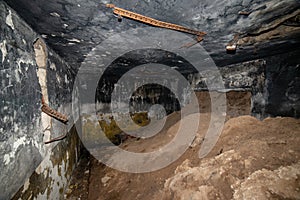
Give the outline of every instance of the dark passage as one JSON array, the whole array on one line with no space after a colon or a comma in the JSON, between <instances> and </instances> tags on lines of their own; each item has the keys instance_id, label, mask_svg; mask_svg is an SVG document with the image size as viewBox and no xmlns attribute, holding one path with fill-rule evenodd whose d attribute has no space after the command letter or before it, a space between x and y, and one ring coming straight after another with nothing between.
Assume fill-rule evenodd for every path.
<instances>
[{"instance_id":1,"label":"dark passage","mask_svg":"<svg viewBox=\"0 0 300 200\"><path fill-rule=\"evenodd\" d=\"M38 0L5 0L0 2L0 199L103 199L107 200L160 199L299 199L300 153L300 56L300 2L296 0L283 1L279 0L206 0L196 1L156 0L147 1L117 0L112 2L89 0ZM122 11L116 17L117 9L106 5L112 3ZM195 40L200 31L207 33L200 36L204 40Z\"/></svg>"}]
</instances>

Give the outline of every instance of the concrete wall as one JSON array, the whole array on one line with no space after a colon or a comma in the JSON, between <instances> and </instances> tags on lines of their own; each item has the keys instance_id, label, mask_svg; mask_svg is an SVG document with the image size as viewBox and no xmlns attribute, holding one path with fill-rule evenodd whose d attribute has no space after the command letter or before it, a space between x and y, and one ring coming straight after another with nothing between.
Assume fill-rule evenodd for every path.
<instances>
[{"instance_id":1,"label":"concrete wall","mask_svg":"<svg viewBox=\"0 0 300 200\"><path fill-rule=\"evenodd\" d=\"M71 93L76 70L67 64L40 39L38 34L33 31L14 11L1 1L0 6L0 78L0 157L0 199L18 198L57 199L63 198L64 189L75 165L80 151L80 142L75 129L71 129L74 124L72 117L66 125L41 112L41 96L45 96L45 101L53 108L69 116L71 112ZM254 61L219 68L224 78L226 90L244 90L252 92L252 114L258 117L273 116L285 116L300 117L300 107L299 101L300 97L299 51ZM69 132L68 137L63 141L45 145L44 142L52 138L63 134ZM206 89L201 86L201 77L194 77L199 84L196 90ZM206 74L213 79L213 71Z\"/></svg>"},{"instance_id":2,"label":"concrete wall","mask_svg":"<svg viewBox=\"0 0 300 200\"><path fill-rule=\"evenodd\" d=\"M300 118L300 56L300 50L296 50L279 56L274 56L266 59L267 63L267 75L266 73L267 80L267 84L266 86L268 95L266 101L266 113L272 116L286 116Z\"/></svg>"},{"instance_id":3,"label":"concrete wall","mask_svg":"<svg viewBox=\"0 0 300 200\"><path fill-rule=\"evenodd\" d=\"M258 59L253 61L245 62L237 64L225 66L217 69L212 70L208 69L195 74L184 74L191 84L193 89L196 91L208 91L207 83L210 82L210 91L226 92L231 91L249 91L252 95L251 99L252 103L252 107L251 114L259 118L265 116L265 110L267 95L265 84L266 62L264 59ZM168 114L173 111L178 110L179 104L175 101L177 100L175 95L161 86L153 84L151 87L145 86L138 89L132 96L132 100L135 100L131 104L132 110L139 111L148 111L148 110L152 104L158 103L164 106ZM102 113L110 112L110 102L106 103L106 99L110 99L111 92L115 88L124 100L123 105L127 104L126 97L129 92L125 88L132 89L132 85L120 85L108 83L104 83L101 86L101 92L105 88L107 92L98 93L101 99L97 106L99 112ZM176 77L168 76L162 76L162 79L171 82L174 88L179 88L183 91L178 91L177 94L181 94L180 99L185 99L184 95L189 95L184 93L184 88L180 87L180 82L176 80ZM224 88L220 88L216 81L221 74L224 84ZM137 76L141 76L140 81L143 82L143 76L139 73ZM86 110L83 107L82 110ZM131 75L135 76L135 74Z\"/></svg>"},{"instance_id":4,"label":"concrete wall","mask_svg":"<svg viewBox=\"0 0 300 200\"><path fill-rule=\"evenodd\" d=\"M0 142L0 199L11 199L15 194L15 198L30 199L38 198L43 200L47 197L50 199L58 199L62 197L64 189L75 165L80 152L80 141L76 133L75 129L70 130L74 124L72 120L66 125L56 120L41 112L41 97L43 93L46 102L53 108L58 110L62 113L69 115L71 110L70 101L74 71L50 49L46 45L32 29L9 7L2 1L0 3L0 22L1 26L0 35ZM43 143L51 138L70 132L67 138L60 142L55 142L47 145Z\"/></svg>"},{"instance_id":5,"label":"concrete wall","mask_svg":"<svg viewBox=\"0 0 300 200\"><path fill-rule=\"evenodd\" d=\"M252 115L260 119L270 116L279 116L300 117L300 58L299 56L300 50L293 51L283 54L246 62L220 67L219 71L223 79L225 88L225 92L232 91L248 91L252 93L251 102L252 102L251 109ZM186 75L194 86L195 91L200 91L207 90L206 82L214 83L214 80L218 77L218 73L216 71L209 70L201 72L202 75L194 74ZM167 110L176 110L175 97L168 93L163 92L160 94L152 95L138 93L137 99L145 102L135 102L142 104L142 108L139 110L146 111L149 106L146 101L149 101L149 96L155 96L151 99L150 97L150 102L154 102L158 95L167 107L171 108ZM109 112L109 106L105 101L101 102L98 107L100 112ZM108 88L107 91L112 91L116 85L110 84L104 84L103 88ZM108 97L111 93L107 92L99 95L102 99L111 99ZM214 87L213 84L211 90L220 91L220 88ZM172 101L167 101L167 99L172 99ZM173 80L171 76L169 81ZM164 90L156 90L160 92ZM131 89L131 86L126 87ZM152 92L155 90L148 90ZM138 63L138 57L136 61ZM183 94L181 91L179 94Z\"/></svg>"}]
</instances>

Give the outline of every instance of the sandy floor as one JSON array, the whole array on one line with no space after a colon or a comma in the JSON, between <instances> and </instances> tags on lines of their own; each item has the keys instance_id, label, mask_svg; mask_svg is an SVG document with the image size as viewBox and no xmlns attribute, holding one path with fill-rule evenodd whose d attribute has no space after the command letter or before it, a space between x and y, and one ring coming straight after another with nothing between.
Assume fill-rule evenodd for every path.
<instances>
[{"instance_id":1,"label":"sandy floor","mask_svg":"<svg viewBox=\"0 0 300 200\"><path fill-rule=\"evenodd\" d=\"M204 161L213 160L222 155L227 156L228 152L235 151L240 155L239 160L246 160L250 157L255 161L245 169L241 170L237 164L235 171L242 171L237 176L238 180L242 181L246 180L248 176L258 170L264 169L273 170L283 166L287 166L298 162L300 158L300 120L289 118L270 118L260 121L248 115L250 112L250 97L249 93L233 93L227 96L228 111L227 112L227 121L223 129L221 136L212 151L203 159L199 159L198 154L200 147L207 130L210 119L209 104L202 103L200 126L198 132L197 138L191 147L177 160L168 166L160 170L154 172L138 174L128 173L118 171L105 166L87 153L82 159L78 167L75 171L66 194L66 199L114 200L151 199L177 199L181 194L173 188L169 188L167 180L172 178L179 170L186 161L190 164L188 169L200 166ZM131 138L119 146L127 151L140 152L149 152L159 148L170 141L176 133L176 128L180 122L180 117L179 113L173 113L168 118L165 128L157 135L149 139L141 139ZM222 188L220 194L223 199L233 199L234 194L237 193L231 185L230 181L218 181L211 184L215 188ZM205 102L209 97L205 94L198 94L198 98ZM295 186L300 188L300 179ZM194 187L192 182L190 187L192 192ZM231 173L229 169L227 173Z\"/></svg>"}]
</instances>

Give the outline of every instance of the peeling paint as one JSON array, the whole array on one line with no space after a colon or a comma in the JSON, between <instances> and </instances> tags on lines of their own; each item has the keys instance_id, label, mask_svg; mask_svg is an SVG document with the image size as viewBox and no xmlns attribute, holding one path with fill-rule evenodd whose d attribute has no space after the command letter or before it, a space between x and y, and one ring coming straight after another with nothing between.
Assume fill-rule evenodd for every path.
<instances>
[{"instance_id":1,"label":"peeling paint","mask_svg":"<svg viewBox=\"0 0 300 200\"><path fill-rule=\"evenodd\" d=\"M61 83L61 79L59 75L57 73L56 75L56 79L58 83Z\"/></svg>"},{"instance_id":2,"label":"peeling paint","mask_svg":"<svg viewBox=\"0 0 300 200\"><path fill-rule=\"evenodd\" d=\"M4 164L7 165L10 163L10 156L11 158L10 154L5 154L3 160L4 160Z\"/></svg>"},{"instance_id":3,"label":"peeling paint","mask_svg":"<svg viewBox=\"0 0 300 200\"><path fill-rule=\"evenodd\" d=\"M23 136L23 137L16 139L18 140L14 142L13 147L14 150L17 150L19 146L20 147L22 145L28 144L29 143L26 138L26 136Z\"/></svg>"},{"instance_id":4,"label":"peeling paint","mask_svg":"<svg viewBox=\"0 0 300 200\"><path fill-rule=\"evenodd\" d=\"M18 67L14 70L15 74L16 82L20 83L22 79L20 75L23 75L23 71L25 70L22 70L22 66L21 65L22 63L28 65L33 65L34 67L35 63L32 59L28 57L29 58L26 58L22 57L24 58L19 58L16 62ZM28 66L26 66L25 69L26 72L28 70Z\"/></svg>"},{"instance_id":5,"label":"peeling paint","mask_svg":"<svg viewBox=\"0 0 300 200\"><path fill-rule=\"evenodd\" d=\"M58 14L59 13L54 12L50 13L51 16L56 17L60 17L60 15Z\"/></svg>"},{"instance_id":6,"label":"peeling paint","mask_svg":"<svg viewBox=\"0 0 300 200\"><path fill-rule=\"evenodd\" d=\"M68 39L69 42L74 42L78 43L82 42L78 39L74 38L72 39Z\"/></svg>"},{"instance_id":7,"label":"peeling paint","mask_svg":"<svg viewBox=\"0 0 300 200\"><path fill-rule=\"evenodd\" d=\"M55 70L56 70L56 65L53 63L50 64L50 69Z\"/></svg>"},{"instance_id":8,"label":"peeling paint","mask_svg":"<svg viewBox=\"0 0 300 200\"><path fill-rule=\"evenodd\" d=\"M44 136L43 140L45 141L49 141L51 136L51 132L50 129L52 126L52 122L51 117L44 113L42 113L41 116L41 120L42 126L44 130L43 132Z\"/></svg>"},{"instance_id":9,"label":"peeling paint","mask_svg":"<svg viewBox=\"0 0 300 200\"><path fill-rule=\"evenodd\" d=\"M69 84L67 83L69 83L68 77L69 76L65 75L65 83Z\"/></svg>"},{"instance_id":10,"label":"peeling paint","mask_svg":"<svg viewBox=\"0 0 300 200\"><path fill-rule=\"evenodd\" d=\"M34 60L29 57L27 58L21 57L23 58L20 58L16 61L18 66L19 71L21 68L21 63L29 65L33 65L34 67L35 63Z\"/></svg>"},{"instance_id":11,"label":"peeling paint","mask_svg":"<svg viewBox=\"0 0 300 200\"><path fill-rule=\"evenodd\" d=\"M19 128L18 124L14 124L14 132L18 132Z\"/></svg>"},{"instance_id":12,"label":"peeling paint","mask_svg":"<svg viewBox=\"0 0 300 200\"><path fill-rule=\"evenodd\" d=\"M1 108L3 113L2 122L6 126L0 127L2 148L1 157L1 170L0 199L63 199L63 195L64 189L77 161L74 157L78 158L78 152L74 152L80 144L77 134L73 131L72 135L63 141L46 145L42 142L67 131L67 127L63 125L55 125L56 121L44 113L41 113L40 107L40 92L45 95L45 99L49 104L48 93L48 87L47 78L56 79L51 74L59 74L64 85L65 75L64 70L69 70L69 66L55 53L49 52L49 55L53 55L48 61L48 49L42 39L40 40L35 40L38 36L13 10L9 8L5 2L0 2L0 11L3 15L0 19L0 23L4 25L0 28L1 36L0 43L1 57L0 62L5 63L4 68L2 72L3 78L0 82L2 92L5 98L10 98L9 102L4 102ZM57 87L51 89L51 94L60 94L61 84ZM51 102L70 112L68 107L55 102ZM68 73L67 79L70 83L72 77ZM10 177L11 169L17 172ZM56 101L61 102L66 97L62 97ZM73 86L67 85L68 89ZM58 145L60 148L56 150Z\"/></svg>"},{"instance_id":13,"label":"peeling paint","mask_svg":"<svg viewBox=\"0 0 300 200\"><path fill-rule=\"evenodd\" d=\"M45 103L49 104L48 99L47 80L47 72L46 68L48 55L46 45L44 41L42 39L38 38L35 42L34 44L35 56L36 62L38 66L38 69L37 74L39 83L41 87L41 91L45 101ZM44 124L44 128L46 128L45 126L48 124ZM43 122L43 119L42 120Z\"/></svg>"},{"instance_id":14,"label":"peeling paint","mask_svg":"<svg viewBox=\"0 0 300 200\"><path fill-rule=\"evenodd\" d=\"M6 40L4 40L1 44L0 42L0 46L2 54L2 63L3 63L7 55L6 42Z\"/></svg>"},{"instance_id":15,"label":"peeling paint","mask_svg":"<svg viewBox=\"0 0 300 200\"><path fill-rule=\"evenodd\" d=\"M63 199L64 190L76 164L77 158L78 150L77 146L79 141L79 138L75 132L76 128L72 128L69 134L70 134L66 142L68 145L60 143L51 149L45 157L41 164L37 167L36 171L32 175L30 179L29 184L25 183L25 184L19 191L15 196L14 199L28 199L28 195L33 197L30 199Z\"/></svg>"},{"instance_id":16,"label":"peeling paint","mask_svg":"<svg viewBox=\"0 0 300 200\"><path fill-rule=\"evenodd\" d=\"M42 90L42 94L44 97L45 102L48 104L48 99L47 84L46 73L47 75L46 69L40 68L39 68L37 72L37 74L39 82L40 85Z\"/></svg>"},{"instance_id":17,"label":"peeling paint","mask_svg":"<svg viewBox=\"0 0 300 200\"><path fill-rule=\"evenodd\" d=\"M15 78L16 82L20 83L21 81L21 79L19 73L20 72L17 68L15 71Z\"/></svg>"},{"instance_id":18,"label":"peeling paint","mask_svg":"<svg viewBox=\"0 0 300 200\"><path fill-rule=\"evenodd\" d=\"M35 55L35 59L37 64L40 68L45 68L47 64L47 50L45 42L41 39L40 38L36 40L34 44Z\"/></svg>"},{"instance_id":19,"label":"peeling paint","mask_svg":"<svg viewBox=\"0 0 300 200\"><path fill-rule=\"evenodd\" d=\"M11 10L9 10L9 13L7 17L6 18L6 24L12 28L13 31L15 28L13 23Z\"/></svg>"},{"instance_id":20,"label":"peeling paint","mask_svg":"<svg viewBox=\"0 0 300 200\"><path fill-rule=\"evenodd\" d=\"M8 165L15 156L16 153L19 147L23 145L29 144L30 140L29 142L26 138L26 136L22 136L24 137L19 138L13 143L12 147L12 151L9 153L4 155L4 164L7 165Z\"/></svg>"},{"instance_id":21,"label":"peeling paint","mask_svg":"<svg viewBox=\"0 0 300 200\"><path fill-rule=\"evenodd\" d=\"M27 180L26 181L24 185L23 191L21 192L24 192L28 189L30 184L29 179Z\"/></svg>"}]
</instances>

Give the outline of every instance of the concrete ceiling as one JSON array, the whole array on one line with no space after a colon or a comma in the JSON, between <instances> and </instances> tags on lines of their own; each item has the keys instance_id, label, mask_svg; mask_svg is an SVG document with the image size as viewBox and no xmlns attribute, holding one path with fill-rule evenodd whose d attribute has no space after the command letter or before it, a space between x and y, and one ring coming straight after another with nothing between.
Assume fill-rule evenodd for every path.
<instances>
[{"instance_id":1,"label":"concrete ceiling","mask_svg":"<svg viewBox=\"0 0 300 200\"><path fill-rule=\"evenodd\" d=\"M212 57L218 66L254 59L289 51L299 48L300 40L300 0L194 0L117 0L113 1L101 0L11 0L5 0L28 24L44 38L49 46L54 49L57 53L74 67L78 67L90 50L112 35L134 28L143 27L148 27L148 25L129 19L124 19L120 23L110 9L105 6L108 3L112 3L119 7L160 20L181 25L197 30L208 32L201 44ZM226 53L225 48L226 44L231 41L236 33L240 34L238 42L238 47L237 51L234 55ZM238 14L240 11L249 12L245 15Z\"/></svg>"}]
</instances>

